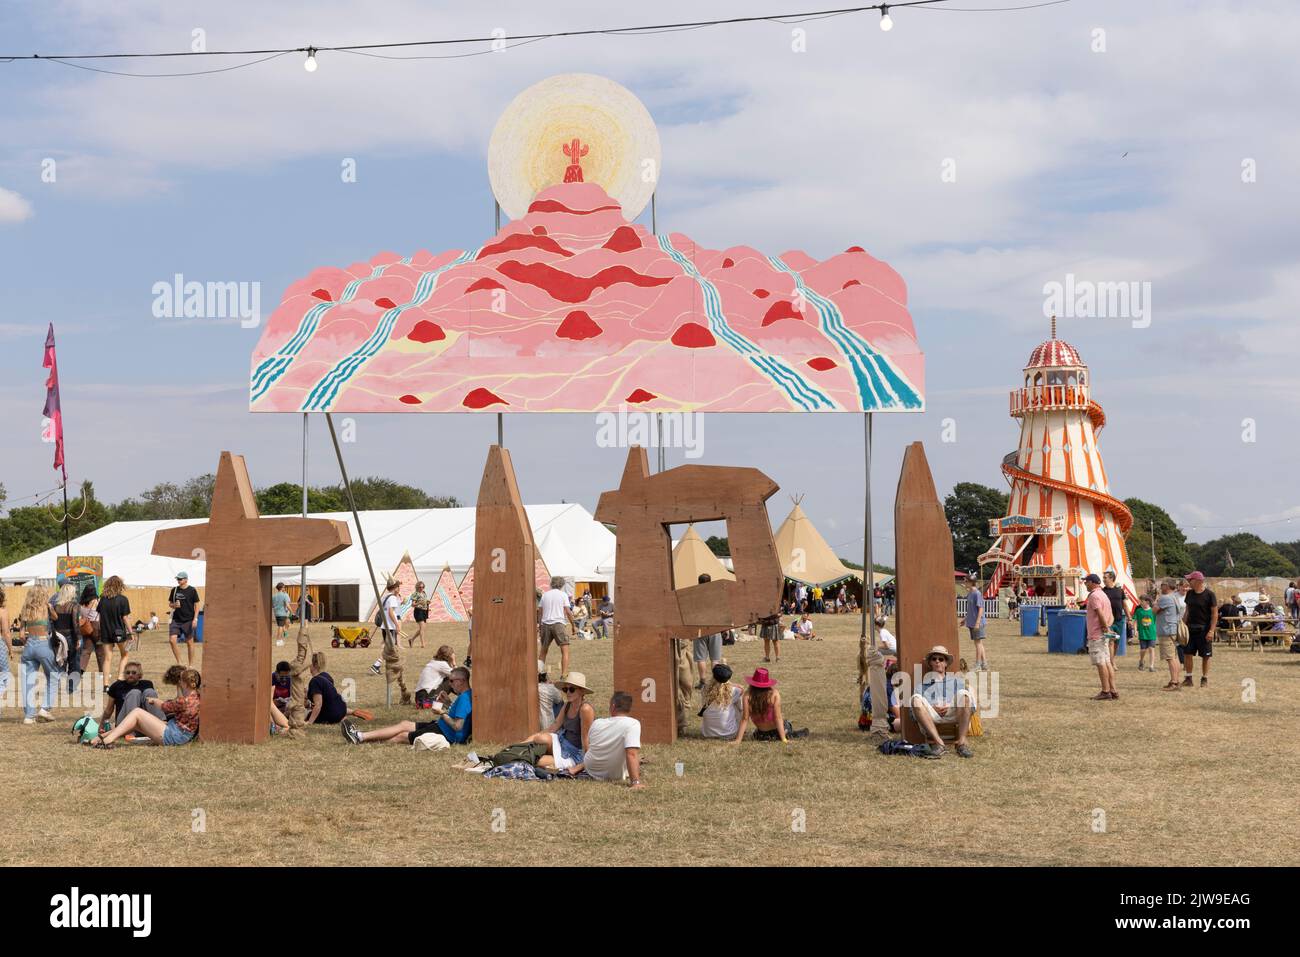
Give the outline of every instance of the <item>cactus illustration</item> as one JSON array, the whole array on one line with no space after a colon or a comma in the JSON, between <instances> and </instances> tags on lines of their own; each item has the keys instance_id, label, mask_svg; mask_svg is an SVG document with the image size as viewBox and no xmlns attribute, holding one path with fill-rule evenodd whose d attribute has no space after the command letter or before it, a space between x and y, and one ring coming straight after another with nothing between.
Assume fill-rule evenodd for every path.
<instances>
[{"instance_id":1,"label":"cactus illustration","mask_svg":"<svg viewBox=\"0 0 1300 957\"><path fill-rule=\"evenodd\" d=\"M589 153L589 146L581 143L579 139L575 137L568 143L562 145L562 152L569 157L570 163L566 168L563 183L584 182L581 164L581 158Z\"/></svg>"}]
</instances>

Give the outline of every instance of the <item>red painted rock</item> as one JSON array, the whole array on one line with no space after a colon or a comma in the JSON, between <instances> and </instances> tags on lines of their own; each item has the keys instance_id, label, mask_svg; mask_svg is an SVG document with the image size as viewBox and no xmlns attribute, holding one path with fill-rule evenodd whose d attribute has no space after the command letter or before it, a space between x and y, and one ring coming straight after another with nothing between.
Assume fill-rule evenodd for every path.
<instances>
[{"instance_id":1,"label":"red painted rock","mask_svg":"<svg viewBox=\"0 0 1300 957\"><path fill-rule=\"evenodd\" d=\"M322 288L318 288L311 294L316 298L326 301L333 301L332 295L326 290Z\"/></svg>"},{"instance_id":2,"label":"red painted rock","mask_svg":"<svg viewBox=\"0 0 1300 957\"><path fill-rule=\"evenodd\" d=\"M415 396L410 394L405 394L399 397L399 401L405 404L421 404L422 400Z\"/></svg>"},{"instance_id":3,"label":"red painted rock","mask_svg":"<svg viewBox=\"0 0 1300 957\"><path fill-rule=\"evenodd\" d=\"M761 289L755 289L752 294L757 298L766 298L771 294L768 290L759 288Z\"/></svg>"},{"instance_id":4,"label":"red painted rock","mask_svg":"<svg viewBox=\"0 0 1300 957\"><path fill-rule=\"evenodd\" d=\"M641 243L635 230L629 226L619 226L602 247L621 253L641 248Z\"/></svg>"},{"instance_id":5,"label":"red painted rock","mask_svg":"<svg viewBox=\"0 0 1300 957\"><path fill-rule=\"evenodd\" d=\"M641 388L637 388L631 393L627 397L625 401L628 403L639 403L648 401L657 397L655 394Z\"/></svg>"},{"instance_id":6,"label":"red painted rock","mask_svg":"<svg viewBox=\"0 0 1300 957\"><path fill-rule=\"evenodd\" d=\"M803 320L803 315L794 309L792 303L786 300L779 300L771 305L764 316L760 326L765 327L783 319Z\"/></svg>"},{"instance_id":7,"label":"red painted rock","mask_svg":"<svg viewBox=\"0 0 1300 957\"><path fill-rule=\"evenodd\" d=\"M723 260L721 268L725 269L732 268L735 264L733 259L728 257Z\"/></svg>"},{"instance_id":8,"label":"red painted rock","mask_svg":"<svg viewBox=\"0 0 1300 957\"><path fill-rule=\"evenodd\" d=\"M437 324L428 320L418 321L408 336L410 340L423 343L445 340L446 336L444 330Z\"/></svg>"},{"instance_id":9,"label":"red painted rock","mask_svg":"<svg viewBox=\"0 0 1300 957\"><path fill-rule=\"evenodd\" d=\"M672 334L671 341L674 345L686 348L702 348L714 346L717 342L709 330L697 323L688 322L683 324Z\"/></svg>"},{"instance_id":10,"label":"red painted rock","mask_svg":"<svg viewBox=\"0 0 1300 957\"><path fill-rule=\"evenodd\" d=\"M827 371L831 369L836 368L837 364L834 360L826 357L815 357L807 361L807 365L815 371Z\"/></svg>"},{"instance_id":11,"label":"red painted rock","mask_svg":"<svg viewBox=\"0 0 1300 957\"><path fill-rule=\"evenodd\" d=\"M485 277L479 279L466 288L466 294L482 290L501 289L506 288L501 282L489 277Z\"/></svg>"},{"instance_id":12,"label":"red painted rock","mask_svg":"<svg viewBox=\"0 0 1300 957\"><path fill-rule=\"evenodd\" d=\"M850 279L843 284L842 289L846 289L852 286L857 285L861 285L860 281L856 279Z\"/></svg>"},{"instance_id":13,"label":"red painted rock","mask_svg":"<svg viewBox=\"0 0 1300 957\"><path fill-rule=\"evenodd\" d=\"M575 310L567 315L556 331L556 337L579 341L589 339L601 335L603 330L585 311Z\"/></svg>"},{"instance_id":14,"label":"red painted rock","mask_svg":"<svg viewBox=\"0 0 1300 957\"><path fill-rule=\"evenodd\" d=\"M481 409L496 404L509 405L506 401L487 389L483 388L476 388L467 394L462 401L462 405L471 409Z\"/></svg>"},{"instance_id":15,"label":"red painted rock","mask_svg":"<svg viewBox=\"0 0 1300 957\"><path fill-rule=\"evenodd\" d=\"M534 227L532 231L534 235L542 236L547 235L546 227L539 225Z\"/></svg>"},{"instance_id":16,"label":"red painted rock","mask_svg":"<svg viewBox=\"0 0 1300 957\"><path fill-rule=\"evenodd\" d=\"M385 309L389 309L396 308L396 303L388 297L382 297L374 300L375 305Z\"/></svg>"}]
</instances>

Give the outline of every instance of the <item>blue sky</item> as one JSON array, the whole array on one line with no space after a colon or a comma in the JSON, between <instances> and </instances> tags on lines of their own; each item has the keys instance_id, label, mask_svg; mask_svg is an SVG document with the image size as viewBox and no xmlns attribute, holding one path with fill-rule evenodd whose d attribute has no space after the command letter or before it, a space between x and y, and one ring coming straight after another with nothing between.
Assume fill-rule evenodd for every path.
<instances>
[{"instance_id":1,"label":"blue sky","mask_svg":"<svg viewBox=\"0 0 1300 957\"><path fill-rule=\"evenodd\" d=\"M12 501L56 484L39 431L43 330L53 320L58 334L71 479L90 478L108 501L214 468L220 449L245 452L257 485L298 477L299 420L246 412L248 359L259 332L230 321L154 319L151 286L178 273L197 280L260 282L267 316L288 284L319 265L479 244L490 232L493 210L483 157L494 118L518 91L553 72L604 72L641 96L659 123L664 155L658 223L715 247L747 242L774 254L801 247L819 259L857 243L901 272L927 361L928 412L876 417L874 491L879 558L892 557L892 497L905 444L924 440L942 494L962 479L1002 486L998 463L1019 437L1005 400L1033 346L1046 336L1042 286L1072 273L1082 280L1151 282L1152 325L1142 329L1123 319L1062 319L1060 335L1080 349L1110 420L1101 442L1114 493L1164 504L1198 541L1246 526L1271 539L1300 539L1300 509L1294 493L1297 347L1292 318L1299 288L1297 77L1288 43L1300 24L1292 4L1076 2L1021 14L897 11L889 35L868 14L804 23L806 53L792 51L794 25L755 25L655 37L557 40L460 60L398 62L333 54L307 75L297 54L220 76L162 79L105 76L45 63L0 64L0 249L5 295L0 321L0 477ZM735 3L660 3L653 10L605 5L498 3L471 10L416 3L114 3L66 2L0 12L1 53L185 49L201 27L211 49L527 32L734 14ZM708 416L703 463L759 466L783 487L770 504L777 523L793 494L843 556L861 553L862 423L858 416ZM383 474L472 502L496 420L490 416L363 417L347 453L353 474ZM506 417L506 435L526 501L594 501L618 480L623 453L596 447L592 416ZM338 479L321 426L314 428L311 482ZM358 182L341 182L340 163L355 158ZM41 182L42 162L53 158L58 180ZM940 441L945 419L954 420L957 441ZM1242 161L1255 164L1255 182L1242 182ZM816 4L784 3L761 10L812 9ZM1294 516L1297 524L1252 524ZM951 159L957 181L940 178Z\"/></svg>"}]
</instances>

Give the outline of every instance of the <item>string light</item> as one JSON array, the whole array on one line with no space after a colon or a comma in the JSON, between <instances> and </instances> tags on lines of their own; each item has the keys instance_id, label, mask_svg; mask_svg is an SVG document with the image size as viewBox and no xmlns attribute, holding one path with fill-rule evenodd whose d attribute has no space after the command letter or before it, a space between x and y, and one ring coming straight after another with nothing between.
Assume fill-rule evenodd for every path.
<instances>
[{"instance_id":1,"label":"string light","mask_svg":"<svg viewBox=\"0 0 1300 957\"><path fill-rule=\"evenodd\" d=\"M315 54L323 50L367 55L391 59L435 59L471 56L494 52L496 48L444 57L387 57L370 51L417 47L475 44L493 45L500 37L490 36L342 45L319 48L309 46L240 50L186 50L156 53L123 52L96 54L30 54L0 55L0 64L38 60L114 75L161 77L204 75L249 67L289 53L307 53L303 68L313 73L317 65ZM608 28L594 28L513 36L511 47L548 39L599 36L644 36L688 30L752 23L788 23L822 19L876 10L881 12L881 29L888 32L894 23L888 11L906 8L922 10L979 13L1028 10L1068 3L1072 0L1045 0L1009 7L942 7L952 0L899 0L892 3L878 3L841 8L794 13L749 16L697 21ZM217 69L174 73L136 73L91 67L74 61L111 59L193 57L226 57L231 56L255 56L261 58Z\"/></svg>"}]
</instances>

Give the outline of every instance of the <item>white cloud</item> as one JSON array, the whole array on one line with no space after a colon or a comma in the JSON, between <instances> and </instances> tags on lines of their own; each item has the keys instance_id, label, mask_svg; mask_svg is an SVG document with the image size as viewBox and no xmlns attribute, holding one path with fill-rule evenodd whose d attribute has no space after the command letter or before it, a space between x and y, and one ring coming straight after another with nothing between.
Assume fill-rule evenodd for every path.
<instances>
[{"instance_id":1,"label":"white cloud","mask_svg":"<svg viewBox=\"0 0 1300 957\"><path fill-rule=\"evenodd\" d=\"M19 194L10 190L0 187L0 223L17 223L25 221L35 215L31 203Z\"/></svg>"}]
</instances>

